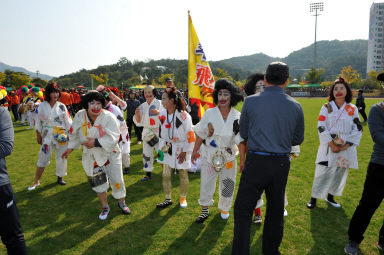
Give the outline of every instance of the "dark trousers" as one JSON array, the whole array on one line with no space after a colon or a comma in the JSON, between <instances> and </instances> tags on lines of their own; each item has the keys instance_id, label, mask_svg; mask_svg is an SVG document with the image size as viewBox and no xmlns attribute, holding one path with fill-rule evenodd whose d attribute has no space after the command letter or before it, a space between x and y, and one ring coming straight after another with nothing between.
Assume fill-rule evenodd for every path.
<instances>
[{"instance_id":1,"label":"dark trousers","mask_svg":"<svg viewBox=\"0 0 384 255\"><path fill-rule=\"evenodd\" d=\"M280 254L278 249L283 237L284 219L283 220L284 204L284 195L289 171L290 163L288 156L264 156L248 154L246 159L245 168L242 174L236 199L234 209L234 237L233 241L232 254L247 255L250 249L250 229L253 211L257 201L265 190L267 202L263 235L262 249L264 255L276 255Z\"/></svg>"},{"instance_id":2,"label":"dark trousers","mask_svg":"<svg viewBox=\"0 0 384 255\"><path fill-rule=\"evenodd\" d=\"M127 125L129 134L129 137L131 137L132 125L134 126L136 136L138 141L142 141L142 129L139 128L141 127L136 126L136 125L133 121L133 117L129 118L128 116L126 121Z\"/></svg>"},{"instance_id":3,"label":"dark trousers","mask_svg":"<svg viewBox=\"0 0 384 255\"><path fill-rule=\"evenodd\" d=\"M19 120L19 116L18 111L19 104L17 105L12 105L11 108L12 112L14 116L15 121L18 121Z\"/></svg>"},{"instance_id":4,"label":"dark trousers","mask_svg":"<svg viewBox=\"0 0 384 255\"><path fill-rule=\"evenodd\" d=\"M7 185L0 186L0 234L2 242L4 243L7 249L9 255L20 255L27 254L25 242L24 237L22 233L21 226L19 221L18 208L17 210L15 199L12 188L10 184L5 184Z\"/></svg>"},{"instance_id":5,"label":"dark trousers","mask_svg":"<svg viewBox=\"0 0 384 255\"><path fill-rule=\"evenodd\" d=\"M350 222L348 231L349 239L360 244L363 239L363 235L367 228L373 215L376 210L380 205L384 197L384 166L370 162L368 166L367 173L362 196L360 201ZM379 243L384 244L384 222L379 234Z\"/></svg>"},{"instance_id":6,"label":"dark trousers","mask_svg":"<svg viewBox=\"0 0 384 255\"><path fill-rule=\"evenodd\" d=\"M359 106L359 112L363 118L365 122L366 120L367 122L367 116L365 112L365 106L363 106L362 108L361 106L361 110Z\"/></svg>"}]
</instances>

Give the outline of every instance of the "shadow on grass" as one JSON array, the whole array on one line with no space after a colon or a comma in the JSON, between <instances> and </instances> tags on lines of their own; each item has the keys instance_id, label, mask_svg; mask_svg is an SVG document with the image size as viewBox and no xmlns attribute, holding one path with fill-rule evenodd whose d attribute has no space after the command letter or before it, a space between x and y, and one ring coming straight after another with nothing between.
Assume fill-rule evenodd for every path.
<instances>
[{"instance_id":1,"label":"shadow on grass","mask_svg":"<svg viewBox=\"0 0 384 255\"><path fill-rule=\"evenodd\" d=\"M314 244L308 254L309 255L339 254L344 254L344 247L348 240L347 232L349 223L349 220L343 208L335 208L329 205L327 208L322 208L316 207L310 211L311 219L311 231Z\"/></svg>"},{"instance_id":2,"label":"shadow on grass","mask_svg":"<svg viewBox=\"0 0 384 255\"><path fill-rule=\"evenodd\" d=\"M210 221L208 226L205 226L205 224L200 224L193 222L185 232L170 245L166 251L162 253L163 255L174 254L182 254L182 250L188 251L188 254L208 254L210 250L214 248L222 233L225 227L227 222L221 219L220 214L216 214L214 218ZM201 234L202 230L204 232Z\"/></svg>"},{"instance_id":3,"label":"shadow on grass","mask_svg":"<svg viewBox=\"0 0 384 255\"><path fill-rule=\"evenodd\" d=\"M87 249L88 250L82 254L144 254L153 242L153 237L162 226L166 224L169 219L180 209L176 206L169 209L169 210L165 215L161 215L162 210L156 209L153 210L143 218L139 220L125 224L121 226L113 232L100 239ZM150 223L150 227L148 227L149 221Z\"/></svg>"}]
</instances>

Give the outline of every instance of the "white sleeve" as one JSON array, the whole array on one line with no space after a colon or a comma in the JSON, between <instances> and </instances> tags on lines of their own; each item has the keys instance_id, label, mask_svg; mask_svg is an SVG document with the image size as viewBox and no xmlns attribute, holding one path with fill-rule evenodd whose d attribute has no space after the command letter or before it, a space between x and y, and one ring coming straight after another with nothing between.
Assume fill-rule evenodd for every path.
<instances>
[{"instance_id":1,"label":"white sleeve","mask_svg":"<svg viewBox=\"0 0 384 255\"><path fill-rule=\"evenodd\" d=\"M80 138L80 132L82 132L82 123L83 125L85 119L84 114L85 111L79 111L75 116L73 120L72 124L69 130L68 135L69 139L68 146L69 149L76 149L80 148L81 143Z\"/></svg>"},{"instance_id":2,"label":"white sleeve","mask_svg":"<svg viewBox=\"0 0 384 255\"><path fill-rule=\"evenodd\" d=\"M192 120L190 115L185 111L180 114L185 114L186 116L185 120L182 123L184 131L186 138L183 145L183 152L192 152L194 147L195 141L196 141L195 134L192 127Z\"/></svg>"},{"instance_id":3,"label":"white sleeve","mask_svg":"<svg viewBox=\"0 0 384 255\"><path fill-rule=\"evenodd\" d=\"M208 125L209 119L209 114L210 113L206 112L201 119L199 123L196 124L193 128L193 129L197 136L198 136L204 140L205 139L208 137L209 131Z\"/></svg>"},{"instance_id":4,"label":"white sleeve","mask_svg":"<svg viewBox=\"0 0 384 255\"><path fill-rule=\"evenodd\" d=\"M323 106L320 111L320 112L318 120L318 126L317 124L318 129L318 133L320 141L320 143L325 144L327 144L332 141L332 138L330 132L327 127L328 115L328 110L326 106Z\"/></svg>"},{"instance_id":5,"label":"white sleeve","mask_svg":"<svg viewBox=\"0 0 384 255\"><path fill-rule=\"evenodd\" d=\"M119 126L120 126L119 122L115 116L111 114L103 121L102 129L106 132L104 134L102 137L98 138L98 140L103 149L107 151L108 152L113 152L119 140L120 134Z\"/></svg>"},{"instance_id":6,"label":"white sleeve","mask_svg":"<svg viewBox=\"0 0 384 255\"><path fill-rule=\"evenodd\" d=\"M347 136L346 141L347 142L353 143L353 146L358 146L360 142L360 140L362 136L362 129L361 122L360 122L358 109L356 106L352 106L354 107L354 114L352 118L352 129L351 133Z\"/></svg>"}]
</instances>

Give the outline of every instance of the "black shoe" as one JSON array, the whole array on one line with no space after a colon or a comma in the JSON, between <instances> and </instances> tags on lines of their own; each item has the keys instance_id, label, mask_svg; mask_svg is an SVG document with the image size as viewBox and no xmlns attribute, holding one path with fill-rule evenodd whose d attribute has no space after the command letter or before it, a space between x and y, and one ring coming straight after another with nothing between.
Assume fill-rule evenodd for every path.
<instances>
[{"instance_id":1,"label":"black shoe","mask_svg":"<svg viewBox=\"0 0 384 255\"><path fill-rule=\"evenodd\" d=\"M156 205L157 208L165 208L173 204L171 200L169 199L165 199L164 201Z\"/></svg>"},{"instance_id":2,"label":"black shoe","mask_svg":"<svg viewBox=\"0 0 384 255\"><path fill-rule=\"evenodd\" d=\"M334 207L339 208L342 206L334 200L334 196L330 194L328 194L327 199L324 200Z\"/></svg>"},{"instance_id":3,"label":"black shoe","mask_svg":"<svg viewBox=\"0 0 384 255\"><path fill-rule=\"evenodd\" d=\"M62 185L66 185L66 182L61 178L63 177L58 177L57 180L57 184Z\"/></svg>"},{"instance_id":4,"label":"black shoe","mask_svg":"<svg viewBox=\"0 0 384 255\"><path fill-rule=\"evenodd\" d=\"M306 207L307 205L307 208L312 209L316 207L316 198L311 198L311 200L307 203Z\"/></svg>"},{"instance_id":5,"label":"black shoe","mask_svg":"<svg viewBox=\"0 0 384 255\"><path fill-rule=\"evenodd\" d=\"M130 170L130 167L125 167L123 171L123 174L129 174Z\"/></svg>"}]
</instances>

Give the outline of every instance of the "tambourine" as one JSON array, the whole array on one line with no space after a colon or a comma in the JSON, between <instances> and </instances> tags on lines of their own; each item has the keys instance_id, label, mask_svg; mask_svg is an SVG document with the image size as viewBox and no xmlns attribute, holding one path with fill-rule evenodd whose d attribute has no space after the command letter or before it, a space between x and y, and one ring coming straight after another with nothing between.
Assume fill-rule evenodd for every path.
<instances>
[{"instance_id":1,"label":"tambourine","mask_svg":"<svg viewBox=\"0 0 384 255\"><path fill-rule=\"evenodd\" d=\"M215 170L217 172L221 171L221 170L225 164L225 156L219 151L218 151L212 156L211 161L211 163Z\"/></svg>"}]
</instances>

